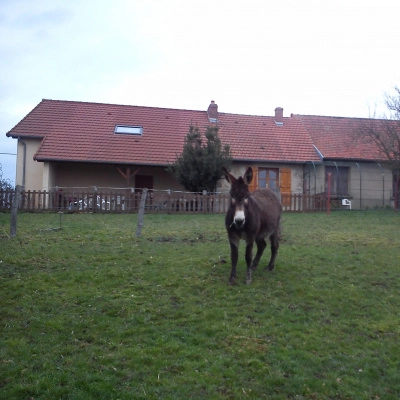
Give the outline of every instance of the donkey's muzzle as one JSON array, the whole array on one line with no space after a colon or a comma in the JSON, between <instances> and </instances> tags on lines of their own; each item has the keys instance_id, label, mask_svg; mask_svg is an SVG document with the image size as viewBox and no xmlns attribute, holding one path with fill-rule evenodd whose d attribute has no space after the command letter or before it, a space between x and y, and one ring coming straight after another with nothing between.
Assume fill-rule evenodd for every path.
<instances>
[{"instance_id":1,"label":"donkey's muzzle","mask_svg":"<svg viewBox=\"0 0 400 400\"><path fill-rule=\"evenodd\" d=\"M236 228L239 229L243 228L244 224L245 221L243 220L235 220L234 223Z\"/></svg>"},{"instance_id":2,"label":"donkey's muzzle","mask_svg":"<svg viewBox=\"0 0 400 400\"><path fill-rule=\"evenodd\" d=\"M234 222L235 226L235 227L239 229L243 227L245 222L245 217L244 212L237 212L235 215L233 222Z\"/></svg>"}]
</instances>

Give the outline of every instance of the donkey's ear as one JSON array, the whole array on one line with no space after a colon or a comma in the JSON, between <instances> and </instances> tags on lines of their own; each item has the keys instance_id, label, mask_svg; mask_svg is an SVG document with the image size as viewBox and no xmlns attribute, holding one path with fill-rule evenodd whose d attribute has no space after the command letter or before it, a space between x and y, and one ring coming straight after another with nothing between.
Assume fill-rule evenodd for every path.
<instances>
[{"instance_id":1,"label":"donkey's ear","mask_svg":"<svg viewBox=\"0 0 400 400\"><path fill-rule=\"evenodd\" d=\"M248 167L248 168L245 173L243 178L246 184L249 185L251 182L253 178L253 172L251 167Z\"/></svg>"},{"instance_id":2,"label":"donkey's ear","mask_svg":"<svg viewBox=\"0 0 400 400\"><path fill-rule=\"evenodd\" d=\"M225 167L222 167L222 170L225 177L228 182L232 185L236 180L236 178L231 174L229 172Z\"/></svg>"}]
</instances>

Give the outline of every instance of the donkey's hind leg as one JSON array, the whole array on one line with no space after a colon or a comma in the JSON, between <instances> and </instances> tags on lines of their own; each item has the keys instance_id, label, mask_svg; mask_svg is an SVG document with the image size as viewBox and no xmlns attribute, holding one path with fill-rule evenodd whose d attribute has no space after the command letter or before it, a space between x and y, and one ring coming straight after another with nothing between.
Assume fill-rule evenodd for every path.
<instances>
[{"instance_id":1,"label":"donkey's hind leg","mask_svg":"<svg viewBox=\"0 0 400 400\"><path fill-rule=\"evenodd\" d=\"M229 280L228 284L232 286L235 282L236 276L236 268L238 260L238 241L232 240L231 242L230 240L231 256L231 271Z\"/></svg>"},{"instance_id":2,"label":"donkey's hind leg","mask_svg":"<svg viewBox=\"0 0 400 400\"><path fill-rule=\"evenodd\" d=\"M245 257L247 268L247 274L246 283L249 284L251 283L252 279L252 257L253 241L249 241L251 242L247 242L246 246L246 250Z\"/></svg>"},{"instance_id":3,"label":"donkey's hind leg","mask_svg":"<svg viewBox=\"0 0 400 400\"><path fill-rule=\"evenodd\" d=\"M277 230L279 231L270 236L271 248L271 256L267 269L271 271L272 270L274 269L275 260L277 256L279 245L279 240L280 230Z\"/></svg>"},{"instance_id":4,"label":"donkey's hind leg","mask_svg":"<svg viewBox=\"0 0 400 400\"><path fill-rule=\"evenodd\" d=\"M257 247L257 252L252 262L251 269L254 270L256 269L266 246L266 241L263 239L265 238L262 238L256 241Z\"/></svg>"}]
</instances>

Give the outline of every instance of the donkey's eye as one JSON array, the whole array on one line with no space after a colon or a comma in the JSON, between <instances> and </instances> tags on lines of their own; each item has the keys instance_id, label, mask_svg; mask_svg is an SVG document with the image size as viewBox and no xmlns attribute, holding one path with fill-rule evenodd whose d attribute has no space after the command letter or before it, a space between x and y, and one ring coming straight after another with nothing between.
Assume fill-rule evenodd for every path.
<instances>
[{"instance_id":1,"label":"donkey's eye","mask_svg":"<svg viewBox=\"0 0 400 400\"><path fill-rule=\"evenodd\" d=\"M236 203L236 201L232 196L231 201L232 205L235 205Z\"/></svg>"},{"instance_id":2,"label":"donkey's eye","mask_svg":"<svg viewBox=\"0 0 400 400\"><path fill-rule=\"evenodd\" d=\"M248 198L247 196L244 200L244 204L247 205L248 205Z\"/></svg>"}]
</instances>

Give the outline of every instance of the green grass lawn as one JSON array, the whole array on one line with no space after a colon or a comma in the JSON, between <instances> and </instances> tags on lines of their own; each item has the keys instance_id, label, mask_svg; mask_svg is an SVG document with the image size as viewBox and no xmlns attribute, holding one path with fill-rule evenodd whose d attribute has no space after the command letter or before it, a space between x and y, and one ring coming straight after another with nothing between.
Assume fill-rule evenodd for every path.
<instances>
[{"instance_id":1,"label":"green grass lawn","mask_svg":"<svg viewBox=\"0 0 400 400\"><path fill-rule=\"evenodd\" d=\"M227 285L230 270L229 249L222 215L146 215L141 238L135 238L137 215L64 214L60 231L58 214L19 214L18 219L18 234L16 238L8 238L10 214L0 214L0 399L306 399L399 399L400 392L400 214L392 212L346 212L326 214L284 214L283 237L274 272L264 271L269 258L269 246L253 276L253 284L245 285L244 242L241 247L236 286Z\"/></svg>"}]
</instances>

